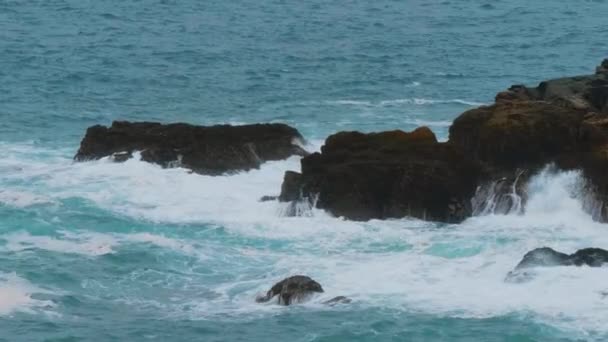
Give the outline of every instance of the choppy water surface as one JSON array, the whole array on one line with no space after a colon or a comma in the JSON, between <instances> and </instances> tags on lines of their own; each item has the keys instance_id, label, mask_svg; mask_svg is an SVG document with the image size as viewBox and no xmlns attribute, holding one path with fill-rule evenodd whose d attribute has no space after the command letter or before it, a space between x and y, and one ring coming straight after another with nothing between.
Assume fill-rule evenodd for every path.
<instances>
[{"instance_id":1,"label":"choppy water surface","mask_svg":"<svg viewBox=\"0 0 608 342\"><path fill-rule=\"evenodd\" d=\"M536 341L607 340L608 299L601 293L608 290L605 268L556 268L541 270L532 282L504 283L505 276L528 250L545 245L568 253L583 247L608 247L608 226L594 222L581 209L580 174L544 172L533 178L525 215L474 217L459 225L442 225L410 219L350 223L314 210L309 217L283 218L281 204L257 201L260 196L278 193L283 172L300 168L298 158L265 164L260 170L224 177L197 176L181 169L165 169L133 160L117 165L106 160L74 164L71 159L87 126L117 119L183 121L201 124L224 123L284 122L297 127L317 150L327 135L340 130L372 131L428 125L444 140L453 118L466 109L492 101L495 93L513 83L535 83L546 78L590 72L608 53L607 1L558 2L490 1L352 1L332 4L319 1L232 1L0 1L0 327L0 338L7 341L150 340L193 341ZM254 303L255 296L283 277L298 273L310 275L323 285L327 293L309 303L289 308ZM351 305L328 307L318 303L339 294L353 298Z\"/></svg>"}]
</instances>

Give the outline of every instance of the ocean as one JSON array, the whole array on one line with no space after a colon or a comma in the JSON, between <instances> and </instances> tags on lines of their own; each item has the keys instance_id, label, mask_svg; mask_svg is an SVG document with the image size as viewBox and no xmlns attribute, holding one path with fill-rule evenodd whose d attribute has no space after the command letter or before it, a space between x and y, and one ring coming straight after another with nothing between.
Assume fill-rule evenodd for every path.
<instances>
[{"instance_id":1,"label":"ocean","mask_svg":"<svg viewBox=\"0 0 608 342\"><path fill-rule=\"evenodd\" d=\"M569 253L584 247L608 248L608 225L595 222L582 209L581 173L545 170L532 178L525 214L475 216L459 224L442 224L411 219L359 222L346 221L315 209L301 217L285 217L283 203L257 201L263 195L278 195L285 170L299 170L299 158L266 163L258 170L220 177L194 175L183 169L165 169L133 159L119 165L106 159L76 164L72 159L88 126L120 120L183 122L203 125L280 122L295 126L308 141L308 150L317 151L329 134L346 130L369 132L393 129L411 130L425 124L445 141L451 121L465 110L492 102L496 93L514 84L534 85L544 79L590 73L608 53L608 1L376 0L319 1L71 0L0 0L0 341L596 341L608 340L607 268L551 268L540 270L533 282L507 283L504 278L530 249L547 246ZM290 307L255 303L255 297L283 278L296 274L307 274L323 285L326 293L308 303ZM319 303L341 294L353 299L349 305L327 306Z\"/></svg>"}]
</instances>

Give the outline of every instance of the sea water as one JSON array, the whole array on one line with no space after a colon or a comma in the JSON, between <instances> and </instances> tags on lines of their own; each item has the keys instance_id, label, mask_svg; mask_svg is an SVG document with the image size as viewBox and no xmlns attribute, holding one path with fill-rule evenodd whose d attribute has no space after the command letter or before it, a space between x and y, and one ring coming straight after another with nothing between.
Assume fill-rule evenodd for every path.
<instances>
[{"instance_id":1,"label":"sea water","mask_svg":"<svg viewBox=\"0 0 608 342\"><path fill-rule=\"evenodd\" d=\"M328 135L343 130L377 131L428 126L444 141L452 120L465 110L493 101L494 94L514 83L534 84L548 78L589 73L608 53L607 1L342 1L150 1L0 0L0 341L583 341L608 339L608 274L605 268L554 268L539 270L533 280L522 283L505 282L505 277L529 249L546 246L568 253L587 247L608 248L608 225L595 222L581 208L585 197L580 172L542 171L529 182L530 197L522 214L496 215L485 213L453 226L411 219L359 222L346 221L314 208L299 217L285 217L282 203L257 201L261 196L278 194L285 170L299 170L299 158L266 163L258 170L222 177L198 176L183 169L165 169L133 159L118 165L106 159L78 164L71 160L87 127L118 119L192 123L197 124L283 122L298 128L308 141L308 150L318 150ZM309 275L324 285L325 293L305 304L291 307L255 303L255 297L283 278L295 274ZM353 303L329 307L319 303L339 295L349 296Z\"/></svg>"}]
</instances>

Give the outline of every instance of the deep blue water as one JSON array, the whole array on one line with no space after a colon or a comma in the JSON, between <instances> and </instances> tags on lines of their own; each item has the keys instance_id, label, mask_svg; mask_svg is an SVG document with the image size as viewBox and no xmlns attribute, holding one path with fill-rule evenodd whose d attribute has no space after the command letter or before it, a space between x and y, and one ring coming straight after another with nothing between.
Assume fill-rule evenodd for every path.
<instances>
[{"instance_id":1,"label":"deep blue water","mask_svg":"<svg viewBox=\"0 0 608 342\"><path fill-rule=\"evenodd\" d=\"M580 178L577 172L537 176L526 215L477 217L452 227L406 219L363 223L346 222L314 210L309 217L283 218L280 204L256 202L260 196L279 192L283 171L300 167L297 158L265 165L261 170L227 177L205 177L131 161L117 166L106 161L74 164L71 159L87 126L123 119L204 124L226 123L283 122L297 127L316 149L327 135L342 130L374 131L428 125L444 140L451 121L463 111L492 101L497 92L515 83L533 84L552 77L590 73L608 53L608 1L397 1L393 0L361 1L116 1L0 0L0 341L194 341L560 341L608 339L608 303L601 294L608 279L605 269L547 270L528 284L506 284L503 277L527 250L545 244L568 252L581 247L608 247L607 225L594 223L580 208L580 195L572 195ZM317 301L289 308L254 303L254 296L285 276L306 273L322 283L328 296L349 295L353 304L326 308Z\"/></svg>"}]
</instances>

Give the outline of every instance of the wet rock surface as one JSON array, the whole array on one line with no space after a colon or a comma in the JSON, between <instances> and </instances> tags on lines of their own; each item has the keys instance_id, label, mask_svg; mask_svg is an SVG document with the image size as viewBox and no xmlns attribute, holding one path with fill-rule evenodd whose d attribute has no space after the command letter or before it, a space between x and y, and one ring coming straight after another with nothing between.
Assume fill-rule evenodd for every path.
<instances>
[{"instance_id":1,"label":"wet rock surface","mask_svg":"<svg viewBox=\"0 0 608 342\"><path fill-rule=\"evenodd\" d=\"M315 294L324 292L322 286L317 282L307 276L299 275L289 277L277 283L263 296L259 296L256 300L259 303L268 302L276 298L279 305L286 305L286 306L303 302L309 299Z\"/></svg>"},{"instance_id":2,"label":"wet rock surface","mask_svg":"<svg viewBox=\"0 0 608 342\"><path fill-rule=\"evenodd\" d=\"M556 251L548 247L543 247L532 250L525 255L520 263L516 266L516 270L527 268L538 267L565 266L579 266L600 267L607 263L608 263L608 251L600 248L587 248L579 250L570 255Z\"/></svg>"},{"instance_id":3,"label":"wet rock surface","mask_svg":"<svg viewBox=\"0 0 608 342\"><path fill-rule=\"evenodd\" d=\"M608 167L608 61L604 60L593 75L569 77L541 82L537 87L514 86L496 95L496 103L464 112L451 124L448 142L438 142L429 128L421 127L412 132L393 131L365 134L357 132L340 132L328 137L320 153L312 154L302 160L300 173L291 171L285 174L280 200L294 203L308 200L310 204L336 215L355 220L395 218L407 216L443 222L459 222L473 214L522 212L526 201L526 181L549 163L562 170L582 169L589 184L585 186L595 197L589 206L597 219L606 221L608 215L608 178L605 171Z\"/></svg>"},{"instance_id":4,"label":"wet rock surface","mask_svg":"<svg viewBox=\"0 0 608 342\"><path fill-rule=\"evenodd\" d=\"M328 137L320 153L313 154L301 160L302 173L288 172L285 176L280 199L286 201L304 198L315 199L316 206L339 216L354 220L382 219L409 216L429 220L448 222L459 222L472 214L471 200L477 186L480 169L476 163L468 158L458 149L447 143L439 143L430 129L422 127L412 132L394 131L366 134L355 132L342 132Z\"/></svg>"},{"instance_id":5,"label":"wet rock surface","mask_svg":"<svg viewBox=\"0 0 608 342\"><path fill-rule=\"evenodd\" d=\"M76 161L92 160L113 155L116 161L125 161L136 151L141 151L142 160L166 167L180 166L192 169L196 173L211 175L216 175L259 168L262 162L285 159L293 155L305 156L307 152L299 146L299 141L303 141L302 137L296 129L283 124L259 124L239 126L222 125L214 126L198 126L180 123L166 124L151 122L134 122L116 121L109 127L99 125L89 127L78 151L75 157Z\"/></svg>"},{"instance_id":6,"label":"wet rock surface","mask_svg":"<svg viewBox=\"0 0 608 342\"><path fill-rule=\"evenodd\" d=\"M515 283L527 282L533 279L536 275L535 269L545 267L568 266L578 267L582 266L595 267L601 267L608 263L608 251L600 248L587 248L579 250L572 254L568 254L560 252L548 247L538 248L526 253L515 269L507 274L505 281Z\"/></svg>"}]
</instances>

